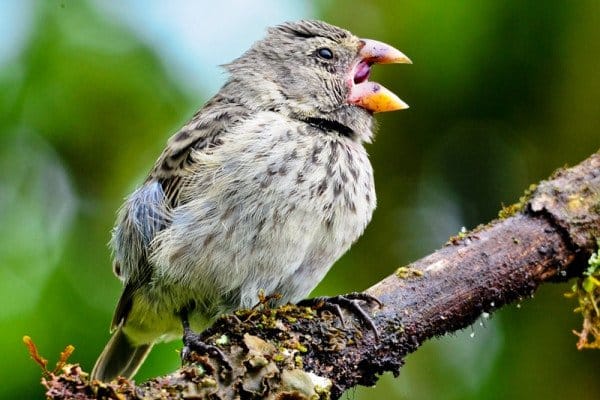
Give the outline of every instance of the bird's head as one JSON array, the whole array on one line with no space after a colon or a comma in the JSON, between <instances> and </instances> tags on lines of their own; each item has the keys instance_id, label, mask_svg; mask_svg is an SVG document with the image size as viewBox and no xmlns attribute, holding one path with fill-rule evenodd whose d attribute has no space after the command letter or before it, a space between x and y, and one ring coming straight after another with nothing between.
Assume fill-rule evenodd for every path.
<instances>
[{"instance_id":1,"label":"bird's head","mask_svg":"<svg viewBox=\"0 0 600 400\"><path fill-rule=\"evenodd\" d=\"M244 55L226 66L231 74L228 86L244 86L242 102L249 102L256 110L275 110L299 119L311 120L315 119L333 121L342 124L369 141L370 131L373 113L403 109L408 107L402 100L378 83L368 81L372 64L397 63L410 63L409 59L398 50L384 43L373 40L359 38L348 31L320 21L303 20L296 22L289 22L269 29L266 37L253 45Z\"/></svg>"}]
</instances>

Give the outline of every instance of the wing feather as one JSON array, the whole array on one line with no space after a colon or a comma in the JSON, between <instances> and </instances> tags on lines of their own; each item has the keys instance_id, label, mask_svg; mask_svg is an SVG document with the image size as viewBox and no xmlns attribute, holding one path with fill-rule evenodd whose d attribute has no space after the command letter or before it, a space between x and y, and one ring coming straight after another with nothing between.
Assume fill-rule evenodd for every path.
<instances>
[{"instance_id":1,"label":"wing feather","mask_svg":"<svg viewBox=\"0 0 600 400\"><path fill-rule=\"evenodd\" d=\"M210 101L179 131L170 138L164 151L158 159L143 185L134 192L127 200L120 212L111 242L114 252L116 271L125 284L123 292L113 318L113 327L125 322L131 308L135 292L152 281L153 268L148 261L152 241L157 234L171 224L173 211L182 203L181 188L185 181L194 177L190 175L199 173L197 168L193 168L194 158L191 154L195 151L208 151L222 143L221 136L241 121L249 114L249 110L218 94Z\"/></svg>"}]
</instances>

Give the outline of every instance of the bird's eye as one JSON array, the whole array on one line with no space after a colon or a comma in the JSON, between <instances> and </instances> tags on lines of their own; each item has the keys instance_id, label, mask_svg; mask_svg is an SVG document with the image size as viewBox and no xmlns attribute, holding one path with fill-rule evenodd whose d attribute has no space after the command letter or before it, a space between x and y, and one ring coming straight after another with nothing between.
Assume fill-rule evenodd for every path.
<instances>
[{"instance_id":1,"label":"bird's eye","mask_svg":"<svg viewBox=\"0 0 600 400\"><path fill-rule=\"evenodd\" d=\"M319 57L324 59L329 60L333 58L333 53L331 49L325 47L317 50L317 53Z\"/></svg>"}]
</instances>

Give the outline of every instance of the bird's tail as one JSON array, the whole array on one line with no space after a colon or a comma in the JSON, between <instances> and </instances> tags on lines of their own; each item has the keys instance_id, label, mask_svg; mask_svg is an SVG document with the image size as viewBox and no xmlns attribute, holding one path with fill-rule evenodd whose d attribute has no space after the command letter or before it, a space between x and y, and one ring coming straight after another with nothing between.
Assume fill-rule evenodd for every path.
<instances>
[{"instance_id":1,"label":"bird's tail","mask_svg":"<svg viewBox=\"0 0 600 400\"><path fill-rule=\"evenodd\" d=\"M153 345L153 343L136 346L132 345L124 333L120 324L113 333L111 338L100 355L91 373L91 379L96 379L100 381L108 382L120 376L130 379L137 371L147 356Z\"/></svg>"}]
</instances>

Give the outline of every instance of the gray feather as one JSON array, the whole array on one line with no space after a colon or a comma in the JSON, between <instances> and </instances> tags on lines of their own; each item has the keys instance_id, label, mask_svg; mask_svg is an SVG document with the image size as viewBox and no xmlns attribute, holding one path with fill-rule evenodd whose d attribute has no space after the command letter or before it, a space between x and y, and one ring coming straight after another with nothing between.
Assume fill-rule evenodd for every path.
<instances>
[{"instance_id":1,"label":"gray feather","mask_svg":"<svg viewBox=\"0 0 600 400\"><path fill-rule=\"evenodd\" d=\"M100 355L93 369L90 377L99 381L108 382L120 376L130 379L135 374L149 353L153 345L152 343L138 346L133 346L123 332L122 328L120 325L113 333L111 338Z\"/></svg>"}]
</instances>

